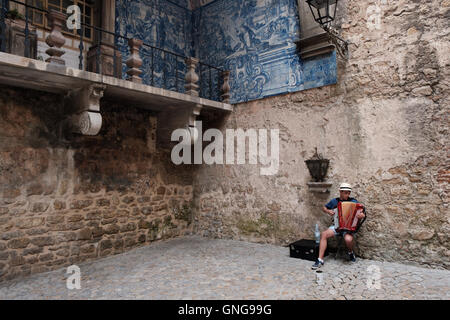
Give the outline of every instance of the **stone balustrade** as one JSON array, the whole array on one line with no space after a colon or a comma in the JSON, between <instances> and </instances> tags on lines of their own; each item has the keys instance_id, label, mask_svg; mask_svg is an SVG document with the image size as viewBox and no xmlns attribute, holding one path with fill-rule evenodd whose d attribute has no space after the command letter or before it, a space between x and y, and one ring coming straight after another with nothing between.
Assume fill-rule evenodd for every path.
<instances>
[{"instance_id":1,"label":"stone balustrade","mask_svg":"<svg viewBox=\"0 0 450 320\"><path fill-rule=\"evenodd\" d=\"M49 47L45 52L49 56L45 61L48 63L65 66L67 61L63 57L66 52L63 48L66 42L66 38L62 31L68 17L65 13L52 9L47 14L48 24L51 29L45 41ZM98 62L92 54L98 54L99 50L90 50L87 55L87 65L86 70L92 72L111 76L117 73L121 79L122 64L120 51L115 63L116 55L115 50L116 50L112 34L107 34L109 47L105 48L105 42L101 44L104 56L100 57L103 62L95 64L94 62ZM125 62L127 67L126 74L126 80L136 83L142 84L143 62L140 53L141 48L144 44L142 40L133 38L128 40L128 44L130 52L129 58ZM200 97L200 89L198 69L200 61L194 57L186 57L185 62L187 71L185 75L185 94L197 97ZM230 71L222 71L213 67L209 67L218 70L218 91L219 100L225 103L230 103ZM79 46L80 50L80 68L84 68L82 61L84 58L82 41ZM103 61L109 59L105 65L109 63L111 65L108 72L104 72ZM153 67L154 51L160 49L152 47L152 69ZM102 27L113 30L111 26L102 25ZM179 69L176 69L176 82L178 79L178 73ZM153 83L153 74L157 68L152 70L152 85ZM213 96L210 82L210 97ZM163 73L164 81L167 79L167 75ZM97 65L97 68L89 66ZM221 84L220 78L224 79ZM178 88L171 90L178 91ZM167 72L165 68L162 72ZM121 37L117 34L116 37ZM110 51L106 52L107 48Z\"/></svg>"},{"instance_id":2,"label":"stone balustrade","mask_svg":"<svg viewBox=\"0 0 450 320\"><path fill-rule=\"evenodd\" d=\"M196 72L196 68L199 62L199 60L195 58L191 57L185 59L185 62L188 70L185 77L185 93L189 95L198 96L199 96L199 87L197 84L199 77Z\"/></svg>"},{"instance_id":3,"label":"stone balustrade","mask_svg":"<svg viewBox=\"0 0 450 320\"><path fill-rule=\"evenodd\" d=\"M49 56L46 62L54 64L65 65L65 61L61 57L66 52L60 48L65 44L66 40L62 33L62 25L67 21L67 15L61 12L54 10L50 10L48 16L48 20L51 30L50 34L46 37L46 42L50 48L45 51Z\"/></svg>"},{"instance_id":4,"label":"stone balustrade","mask_svg":"<svg viewBox=\"0 0 450 320\"><path fill-rule=\"evenodd\" d=\"M229 103L230 101L230 87L229 83L230 75L230 71L224 71L222 72L223 84L221 89L222 93L221 98L223 103Z\"/></svg>"},{"instance_id":5,"label":"stone balustrade","mask_svg":"<svg viewBox=\"0 0 450 320\"><path fill-rule=\"evenodd\" d=\"M129 69L126 73L128 74L127 80L137 83L142 83L142 78L139 76L142 74L142 70L140 70L141 65L142 67L143 62L139 54L140 47L141 47L144 41L133 38L129 39L128 44L129 45L131 54L129 58L126 62L126 64Z\"/></svg>"}]
</instances>

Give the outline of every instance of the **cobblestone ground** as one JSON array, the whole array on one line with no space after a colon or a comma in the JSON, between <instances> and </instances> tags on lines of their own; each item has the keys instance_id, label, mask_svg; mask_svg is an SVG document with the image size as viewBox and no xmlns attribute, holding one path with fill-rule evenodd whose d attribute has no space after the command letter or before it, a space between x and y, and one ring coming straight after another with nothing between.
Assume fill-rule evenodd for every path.
<instances>
[{"instance_id":1,"label":"cobblestone ground","mask_svg":"<svg viewBox=\"0 0 450 320\"><path fill-rule=\"evenodd\" d=\"M81 270L81 290L68 290L66 286L66 268L0 284L0 299L258 299L449 299L450 271L423 268L407 265L358 259L356 263L352 263L330 257L325 258L325 265L320 273L311 270L312 262L289 257L289 248L265 244L259 244L230 240L209 239L193 236L170 240L135 249L126 253L91 262L78 264Z\"/></svg>"}]
</instances>

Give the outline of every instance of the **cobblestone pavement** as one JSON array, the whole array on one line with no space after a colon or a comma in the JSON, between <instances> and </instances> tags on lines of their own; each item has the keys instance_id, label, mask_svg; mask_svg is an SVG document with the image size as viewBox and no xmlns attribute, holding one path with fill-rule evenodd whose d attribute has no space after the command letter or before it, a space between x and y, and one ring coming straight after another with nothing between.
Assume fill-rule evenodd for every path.
<instances>
[{"instance_id":1,"label":"cobblestone pavement","mask_svg":"<svg viewBox=\"0 0 450 320\"><path fill-rule=\"evenodd\" d=\"M311 270L312 262L289 257L289 248L265 244L260 244L230 240L208 239L194 236L190 236L156 243L118 255L79 264L81 271L81 290L68 290L66 286L67 268L41 274L33 275L27 278L0 283L0 299L258 299L449 299L450 271L446 270L428 269L407 265L359 259L355 264L327 256L321 274Z\"/></svg>"}]
</instances>

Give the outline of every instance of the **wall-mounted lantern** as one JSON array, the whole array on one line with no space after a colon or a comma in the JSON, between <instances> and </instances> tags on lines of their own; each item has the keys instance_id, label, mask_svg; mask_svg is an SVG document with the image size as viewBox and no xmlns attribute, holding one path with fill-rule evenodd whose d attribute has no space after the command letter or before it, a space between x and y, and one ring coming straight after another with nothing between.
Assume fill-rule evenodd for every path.
<instances>
[{"instance_id":1,"label":"wall-mounted lantern","mask_svg":"<svg viewBox=\"0 0 450 320\"><path fill-rule=\"evenodd\" d=\"M314 17L314 20L322 26L329 26L335 18L338 0L306 0L309 6Z\"/></svg>"},{"instance_id":2,"label":"wall-mounted lantern","mask_svg":"<svg viewBox=\"0 0 450 320\"><path fill-rule=\"evenodd\" d=\"M323 30L327 32L331 41L335 46L338 53L343 59L348 59L348 42L342 39L334 28L332 28L331 24L335 19L338 4L338 0L306 0L307 4L308 4L315 21L320 24Z\"/></svg>"},{"instance_id":3,"label":"wall-mounted lantern","mask_svg":"<svg viewBox=\"0 0 450 320\"><path fill-rule=\"evenodd\" d=\"M309 187L311 192L315 192L324 193L329 192L329 188L333 185L330 183L324 182L325 176L326 176L330 160L322 158L317 152L317 147L315 153L311 159L305 161L311 176L314 181L307 183Z\"/></svg>"}]
</instances>

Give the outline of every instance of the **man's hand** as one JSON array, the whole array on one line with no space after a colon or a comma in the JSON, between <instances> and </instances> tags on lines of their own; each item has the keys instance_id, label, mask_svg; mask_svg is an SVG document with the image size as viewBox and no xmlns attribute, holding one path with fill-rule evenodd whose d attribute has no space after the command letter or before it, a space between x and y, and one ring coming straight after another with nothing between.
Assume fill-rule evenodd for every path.
<instances>
[{"instance_id":1,"label":"man's hand","mask_svg":"<svg viewBox=\"0 0 450 320\"><path fill-rule=\"evenodd\" d=\"M356 215L357 219L363 219L365 217L364 213L360 210L359 210Z\"/></svg>"},{"instance_id":2,"label":"man's hand","mask_svg":"<svg viewBox=\"0 0 450 320\"><path fill-rule=\"evenodd\" d=\"M322 208L323 212L324 212L332 216L336 213L334 211L329 209L324 206Z\"/></svg>"}]
</instances>

